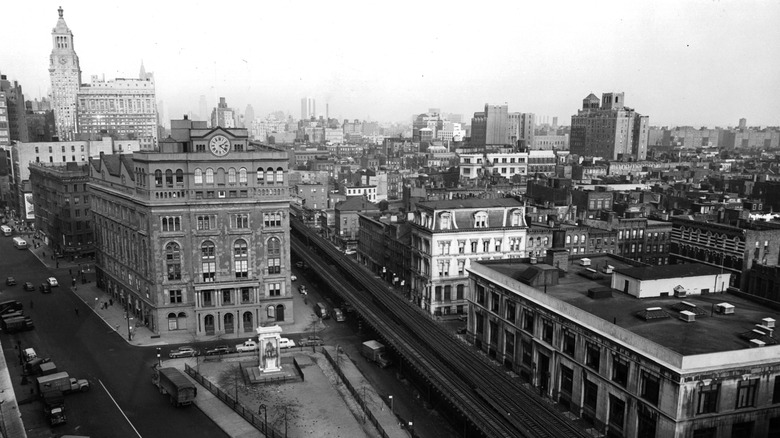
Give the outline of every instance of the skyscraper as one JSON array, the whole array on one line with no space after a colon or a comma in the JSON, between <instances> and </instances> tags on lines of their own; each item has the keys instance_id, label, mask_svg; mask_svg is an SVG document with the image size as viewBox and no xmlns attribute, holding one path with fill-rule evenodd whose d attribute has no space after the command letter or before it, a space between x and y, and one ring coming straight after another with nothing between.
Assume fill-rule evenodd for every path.
<instances>
[{"instance_id":1,"label":"skyscraper","mask_svg":"<svg viewBox=\"0 0 780 438\"><path fill-rule=\"evenodd\" d=\"M212 110L211 119L211 127L214 128L218 126L225 128L233 128L237 127L236 122L236 116L235 111L227 106L226 99L221 96L218 106Z\"/></svg>"},{"instance_id":2,"label":"skyscraper","mask_svg":"<svg viewBox=\"0 0 780 438\"><path fill-rule=\"evenodd\" d=\"M475 146L517 146L530 147L533 143L535 120L534 113L508 113L508 105L492 105L486 104L484 112L475 112L472 121L471 143Z\"/></svg>"},{"instance_id":3,"label":"skyscraper","mask_svg":"<svg viewBox=\"0 0 780 438\"><path fill-rule=\"evenodd\" d=\"M248 104L245 110L244 117L244 127L247 128L251 128L255 118L255 113L253 108L251 104Z\"/></svg>"},{"instance_id":4,"label":"skyscraper","mask_svg":"<svg viewBox=\"0 0 780 438\"><path fill-rule=\"evenodd\" d=\"M311 97L307 97L302 99L301 100L301 120L308 120L313 117L316 117L316 108L315 99Z\"/></svg>"},{"instance_id":5,"label":"skyscraper","mask_svg":"<svg viewBox=\"0 0 780 438\"><path fill-rule=\"evenodd\" d=\"M72 140L77 130L76 98L81 82L81 73L79 65L79 60L74 47L73 35L63 18L63 8L58 9L59 17L56 25L52 32L52 42L53 46L51 54L49 71L51 80L52 92L52 105L54 112L57 134L61 140Z\"/></svg>"},{"instance_id":6,"label":"skyscraper","mask_svg":"<svg viewBox=\"0 0 780 438\"><path fill-rule=\"evenodd\" d=\"M641 115L632 109L624 106L624 92L616 93L603 93L600 105L598 98L592 93L583 100L583 107L577 114L572 116L570 144L571 153L583 156L600 157L609 160L646 160L648 136L649 117Z\"/></svg>"}]
</instances>

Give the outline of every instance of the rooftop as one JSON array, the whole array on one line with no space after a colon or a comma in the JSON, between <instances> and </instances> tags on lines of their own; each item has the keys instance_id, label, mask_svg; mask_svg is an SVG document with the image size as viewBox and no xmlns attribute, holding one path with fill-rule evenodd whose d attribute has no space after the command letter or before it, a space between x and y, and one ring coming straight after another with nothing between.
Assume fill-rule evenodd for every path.
<instances>
[{"instance_id":1,"label":"rooftop","mask_svg":"<svg viewBox=\"0 0 780 438\"><path fill-rule=\"evenodd\" d=\"M578 259L572 260L565 276L560 276L558 285L535 288L540 292L577 308L603 320L667 348L684 356L728 351L750 348L750 341L739 335L748 334L767 317L780 321L780 313L761 305L734 295L726 293L687 296L686 298L666 297L639 299L610 287L611 275L602 273L601 268L611 264L616 270L640 269L609 255L590 256L591 266L581 266ZM535 265L501 260L493 262L478 262L485 267L498 273L519 281L526 270ZM683 301L695 305L696 322L684 322L678 318L680 305ZM662 308L670 317L647 320L638 317L649 308ZM734 313L727 315L716 313L716 305L725 302L734 306ZM588 268L598 270L602 278L593 280L585 275ZM589 289L599 290L594 296L603 298L589 298ZM611 289L611 296L604 296L603 289ZM557 311L566 311L558 306Z\"/></svg>"}]
</instances>

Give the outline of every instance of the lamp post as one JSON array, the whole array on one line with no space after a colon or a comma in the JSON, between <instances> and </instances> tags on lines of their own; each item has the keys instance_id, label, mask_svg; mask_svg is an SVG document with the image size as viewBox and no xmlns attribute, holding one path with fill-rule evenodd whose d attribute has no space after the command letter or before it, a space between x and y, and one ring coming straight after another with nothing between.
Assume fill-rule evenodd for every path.
<instances>
[{"instance_id":1,"label":"lamp post","mask_svg":"<svg viewBox=\"0 0 780 438\"><path fill-rule=\"evenodd\" d=\"M128 337L128 341L131 341L131 329L130 325L129 308L126 306L128 306L126 303L125 313L127 314L125 314L127 325Z\"/></svg>"},{"instance_id":2,"label":"lamp post","mask_svg":"<svg viewBox=\"0 0 780 438\"><path fill-rule=\"evenodd\" d=\"M161 367L161 348L159 347L156 348L156 353L158 361L158 367Z\"/></svg>"},{"instance_id":3,"label":"lamp post","mask_svg":"<svg viewBox=\"0 0 780 438\"><path fill-rule=\"evenodd\" d=\"M394 407L393 396L391 395L388 396L391 406L391 413L395 414L394 413Z\"/></svg>"},{"instance_id":4,"label":"lamp post","mask_svg":"<svg viewBox=\"0 0 780 438\"><path fill-rule=\"evenodd\" d=\"M413 421L409 421L408 424L409 429L412 436L414 436L414 431L413 427L414 427Z\"/></svg>"},{"instance_id":5,"label":"lamp post","mask_svg":"<svg viewBox=\"0 0 780 438\"><path fill-rule=\"evenodd\" d=\"M267 430L266 432L267 426L267 406L264 404L260 404L258 408L258 415L260 415L260 413L261 409L264 413L263 433L267 435Z\"/></svg>"}]
</instances>

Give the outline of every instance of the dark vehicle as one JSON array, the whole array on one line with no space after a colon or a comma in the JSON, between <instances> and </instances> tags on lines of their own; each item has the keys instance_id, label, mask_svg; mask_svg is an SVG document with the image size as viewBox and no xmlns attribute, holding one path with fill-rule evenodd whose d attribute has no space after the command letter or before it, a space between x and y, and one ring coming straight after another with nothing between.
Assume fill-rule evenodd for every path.
<instances>
[{"instance_id":1,"label":"dark vehicle","mask_svg":"<svg viewBox=\"0 0 780 438\"><path fill-rule=\"evenodd\" d=\"M171 351L169 354L169 358L193 357L200 355L197 350L193 347L189 346L183 346Z\"/></svg>"},{"instance_id":2,"label":"dark vehicle","mask_svg":"<svg viewBox=\"0 0 780 438\"><path fill-rule=\"evenodd\" d=\"M192 404L197 394L197 389L180 369L168 367L170 368L155 368L152 379L152 383L157 386L161 394L168 395L171 404L177 407Z\"/></svg>"},{"instance_id":3,"label":"dark vehicle","mask_svg":"<svg viewBox=\"0 0 780 438\"><path fill-rule=\"evenodd\" d=\"M14 316L7 318L4 316L0 322L4 331L7 333L13 333L23 331L32 330L35 328L34 324L32 320L29 316Z\"/></svg>"},{"instance_id":4,"label":"dark vehicle","mask_svg":"<svg viewBox=\"0 0 780 438\"><path fill-rule=\"evenodd\" d=\"M52 391L45 394L43 398L44 404L44 412L52 426L63 424L67 422L67 419L65 415L64 397L61 391Z\"/></svg>"},{"instance_id":5,"label":"dark vehicle","mask_svg":"<svg viewBox=\"0 0 780 438\"><path fill-rule=\"evenodd\" d=\"M301 285L298 286L298 289L299 293L304 294L302 295L307 295L308 292L306 286L301 284Z\"/></svg>"},{"instance_id":6,"label":"dark vehicle","mask_svg":"<svg viewBox=\"0 0 780 438\"><path fill-rule=\"evenodd\" d=\"M303 261L299 261L295 263L295 266L299 268L303 268L304 267L304 263Z\"/></svg>"},{"instance_id":7,"label":"dark vehicle","mask_svg":"<svg viewBox=\"0 0 780 438\"><path fill-rule=\"evenodd\" d=\"M231 353L231 348L225 345L221 345L206 350L204 355L220 355L227 354Z\"/></svg>"},{"instance_id":8,"label":"dark vehicle","mask_svg":"<svg viewBox=\"0 0 780 438\"><path fill-rule=\"evenodd\" d=\"M6 278L6 285L9 286L13 286L17 284L17 283L14 277L10 276Z\"/></svg>"},{"instance_id":9,"label":"dark vehicle","mask_svg":"<svg viewBox=\"0 0 780 438\"><path fill-rule=\"evenodd\" d=\"M33 283L29 282L25 282L23 286L23 289L26 291L35 291L35 287Z\"/></svg>"},{"instance_id":10,"label":"dark vehicle","mask_svg":"<svg viewBox=\"0 0 780 438\"><path fill-rule=\"evenodd\" d=\"M52 288L50 284L48 282L44 282L39 286L39 290L43 293L50 293L52 292Z\"/></svg>"},{"instance_id":11,"label":"dark vehicle","mask_svg":"<svg viewBox=\"0 0 780 438\"><path fill-rule=\"evenodd\" d=\"M298 346L304 347L309 346L319 346L324 345L324 341L320 338L316 336L310 336L305 338L301 338L298 343Z\"/></svg>"},{"instance_id":12,"label":"dark vehicle","mask_svg":"<svg viewBox=\"0 0 780 438\"><path fill-rule=\"evenodd\" d=\"M351 303L344 301L342 305L343 310L348 313L353 313L355 310Z\"/></svg>"},{"instance_id":13,"label":"dark vehicle","mask_svg":"<svg viewBox=\"0 0 780 438\"><path fill-rule=\"evenodd\" d=\"M0 315L13 312L20 311L23 309L23 305L19 301L15 300L4 301L4 302L0 303Z\"/></svg>"}]
</instances>

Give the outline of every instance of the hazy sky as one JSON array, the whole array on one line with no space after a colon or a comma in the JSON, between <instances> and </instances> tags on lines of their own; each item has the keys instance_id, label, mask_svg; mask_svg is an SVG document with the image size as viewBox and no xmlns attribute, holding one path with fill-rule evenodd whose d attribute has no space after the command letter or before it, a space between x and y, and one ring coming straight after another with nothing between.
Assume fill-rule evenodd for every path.
<instances>
[{"instance_id":1,"label":"hazy sky","mask_svg":"<svg viewBox=\"0 0 780 438\"><path fill-rule=\"evenodd\" d=\"M408 122L412 115L433 107L470 116L488 104L508 103L510 111L532 112L567 125L589 92L624 91L627 105L650 117L651 125L729 126L745 116L749 125L780 125L780 1L571 1L480 1L476 2L422 1L349 2L335 1L198 1L178 2L141 0L120 2L92 1L11 1L2 5L0 71L23 85L27 99L44 96L50 88L48 71L52 29L57 21L57 8L61 5L79 57L84 83L94 74L116 77L136 77L142 60L147 70L155 73L158 99L163 100L171 118L189 110L197 114L199 95L205 95L212 107L220 95L241 112L250 103L258 116L280 109L300 118L300 99L308 95L316 98L318 114L330 103L330 117Z\"/></svg>"}]
</instances>

